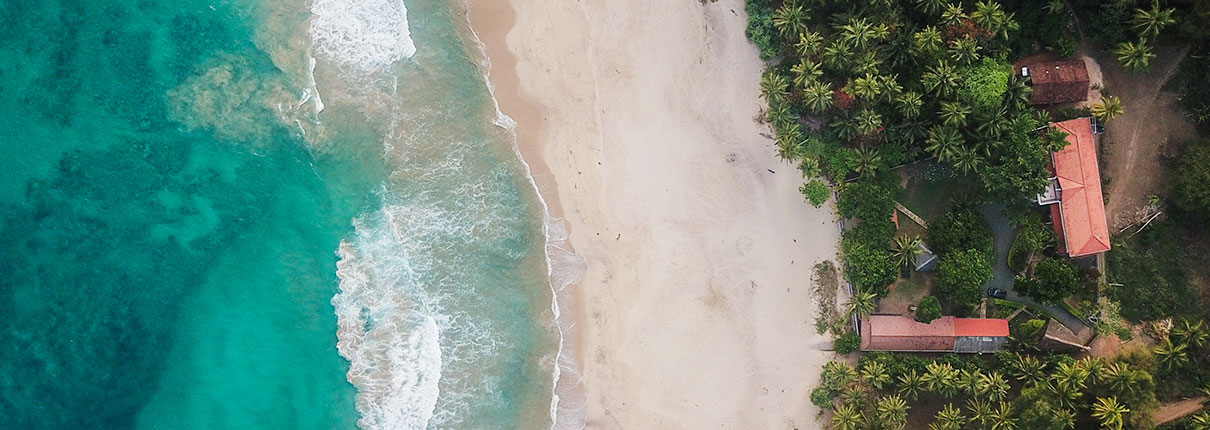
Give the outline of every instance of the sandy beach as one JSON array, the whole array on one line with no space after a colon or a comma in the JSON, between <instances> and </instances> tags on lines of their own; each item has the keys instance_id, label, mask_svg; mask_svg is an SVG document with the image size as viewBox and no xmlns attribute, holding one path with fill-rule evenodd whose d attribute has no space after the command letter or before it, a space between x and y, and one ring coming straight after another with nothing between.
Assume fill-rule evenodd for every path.
<instances>
[{"instance_id":1,"label":"sandy beach","mask_svg":"<svg viewBox=\"0 0 1210 430\"><path fill-rule=\"evenodd\" d=\"M762 64L744 36L745 17L741 0L651 2L643 0L596 2L541 0L470 0L470 21L485 45L492 64L490 76L502 111L517 122L518 143L554 216L563 218L570 231L569 243L587 262L587 272L573 290L575 357L584 376L580 388L586 396L588 429L815 428L816 409L807 398L823 363L831 357L828 337L815 334L809 284L814 263L834 258L839 237L830 208L811 208L796 190L804 180L796 169L776 158L768 128L757 120L762 108L758 85Z\"/></svg>"}]
</instances>

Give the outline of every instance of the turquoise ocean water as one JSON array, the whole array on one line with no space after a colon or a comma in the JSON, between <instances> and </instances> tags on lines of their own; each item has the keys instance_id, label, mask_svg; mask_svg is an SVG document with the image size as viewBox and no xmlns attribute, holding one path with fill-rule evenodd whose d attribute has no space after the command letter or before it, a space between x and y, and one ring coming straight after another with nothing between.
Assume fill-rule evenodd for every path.
<instances>
[{"instance_id":1,"label":"turquoise ocean water","mask_svg":"<svg viewBox=\"0 0 1210 430\"><path fill-rule=\"evenodd\" d=\"M262 0L204 1L0 0L0 207L0 429L42 429L415 429L540 428L551 427L559 336L547 263L544 209L513 146L508 120L498 115L484 78L481 56L459 4L428 0Z\"/></svg>"}]
</instances>

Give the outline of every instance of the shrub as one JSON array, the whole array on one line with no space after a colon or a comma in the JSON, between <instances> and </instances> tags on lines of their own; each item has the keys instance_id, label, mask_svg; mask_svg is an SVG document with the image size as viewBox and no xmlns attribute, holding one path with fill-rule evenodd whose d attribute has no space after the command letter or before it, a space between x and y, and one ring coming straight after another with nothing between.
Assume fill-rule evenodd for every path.
<instances>
[{"instance_id":1,"label":"shrub","mask_svg":"<svg viewBox=\"0 0 1210 430\"><path fill-rule=\"evenodd\" d=\"M845 237L842 241L842 254L846 276L861 290L875 293L879 297L885 297L888 292L887 288L897 277L898 266L891 252L887 246L872 247L862 243L851 237Z\"/></svg>"},{"instance_id":2,"label":"shrub","mask_svg":"<svg viewBox=\"0 0 1210 430\"><path fill-rule=\"evenodd\" d=\"M841 216L848 218L858 218L864 220L887 219L891 217L894 206L894 190L874 181L864 180L849 184L841 188L837 204L837 209Z\"/></svg>"},{"instance_id":3,"label":"shrub","mask_svg":"<svg viewBox=\"0 0 1210 430\"><path fill-rule=\"evenodd\" d=\"M1040 251L1054 242L1056 238L1052 229L1046 227L1038 214L1032 212L1024 218L1023 223L1012 244L1010 249L1008 262L1010 267L1017 271L1025 270L1029 255Z\"/></svg>"},{"instance_id":4,"label":"shrub","mask_svg":"<svg viewBox=\"0 0 1210 430\"><path fill-rule=\"evenodd\" d=\"M993 257L994 241L990 226L982 215L970 208L956 207L944 215L929 227L928 234L928 242L932 249L939 253L944 254L969 249L977 250L985 259L990 261Z\"/></svg>"},{"instance_id":5,"label":"shrub","mask_svg":"<svg viewBox=\"0 0 1210 430\"><path fill-rule=\"evenodd\" d=\"M1044 260L1037 265L1034 272L1034 279L1021 282L1015 282L1014 289L1023 294L1044 303L1056 303L1073 294L1079 285L1077 269L1065 260L1051 258Z\"/></svg>"},{"instance_id":6,"label":"shrub","mask_svg":"<svg viewBox=\"0 0 1210 430\"><path fill-rule=\"evenodd\" d=\"M979 64L960 69L961 84L957 92L961 98L975 107L985 109L996 107L1002 103L1002 97L1006 91L1009 77L1012 69L1010 65L1005 62L986 57L981 60Z\"/></svg>"},{"instance_id":7,"label":"shrub","mask_svg":"<svg viewBox=\"0 0 1210 430\"><path fill-rule=\"evenodd\" d=\"M811 403L822 409L831 409L833 406L833 398L834 396L830 390L822 386L814 388L811 392L810 397Z\"/></svg>"},{"instance_id":8,"label":"shrub","mask_svg":"<svg viewBox=\"0 0 1210 430\"><path fill-rule=\"evenodd\" d=\"M767 0L746 0L745 10L748 16L748 25L745 32L748 39L759 49L761 59L768 60L780 55L780 38L772 19L774 10Z\"/></svg>"},{"instance_id":9,"label":"shrub","mask_svg":"<svg viewBox=\"0 0 1210 430\"><path fill-rule=\"evenodd\" d=\"M857 351L860 347L861 338L859 334L853 331L848 331L843 334L834 340L834 348L835 352L844 355Z\"/></svg>"},{"instance_id":10,"label":"shrub","mask_svg":"<svg viewBox=\"0 0 1210 430\"><path fill-rule=\"evenodd\" d=\"M799 190L812 205L817 208L822 206L827 200L830 194L830 189L823 181L817 180L812 180L801 186Z\"/></svg>"},{"instance_id":11,"label":"shrub","mask_svg":"<svg viewBox=\"0 0 1210 430\"><path fill-rule=\"evenodd\" d=\"M922 323L929 323L941 317L942 315L940 301L934 296L925 296L919 303L915 315L915 320Z\"/></svg>"},{"instance_id":12,"label":"shrub","mask_svg":"<svg viewBox=\"0 0 1210 430\"><path fill-rule=\"evenodd\" d=\"M941 256L935 285L939 292L943 293L948 300L954 303L965 306L973 306L979 303L982 298L981 286L992 277L992 268L987 258L980 251L972 249L962 251L952 252Z\"/></svg>"}]
</instances>

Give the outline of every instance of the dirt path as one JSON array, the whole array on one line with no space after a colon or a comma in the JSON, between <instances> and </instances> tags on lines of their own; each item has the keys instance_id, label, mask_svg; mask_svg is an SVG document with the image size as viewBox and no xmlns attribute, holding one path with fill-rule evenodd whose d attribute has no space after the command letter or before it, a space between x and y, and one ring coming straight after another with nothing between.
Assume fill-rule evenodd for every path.
<instances>
[{"instance_id":1,"label":"dirt path","mask_svg":"<svg viewBox=\"0 0 1210 430\"><path fill-rule=\"evenodd\" d=\"M1174 149L1178 143L1196 136L1195 128L1177 104L1177 94L1162 92L1161 88L1176 71L1189 48L1157 48L1157 55L1149 72L1137 74L1124 70L1111 54L1097 53L1086 44L1080 51L1091 54L1101 65L1105 86L1109 94L1120 98L1125 111L1107 125L1107 131L1102 140L1101 168L1108 192L1106 209L1112 231L1116 233L1121 227L1134 221L1135 213L1148 203L1148 196L1164 194L1165 167L1162 162L1164 155Z\"/></svg>"},{"instance_id":2,"label":"dirt path","mask_svg":"<svg viewBox=\"0 0 1210 430\"><path fill-rule=\"evenodd\" d=\"M1206 400L1203 396L1196 398L1163 405L1153 416L1154 423L1158 426L1168 422L1174 421L1194 413L1202 408L1202 402Z\"/></svg>"}]
</instances>

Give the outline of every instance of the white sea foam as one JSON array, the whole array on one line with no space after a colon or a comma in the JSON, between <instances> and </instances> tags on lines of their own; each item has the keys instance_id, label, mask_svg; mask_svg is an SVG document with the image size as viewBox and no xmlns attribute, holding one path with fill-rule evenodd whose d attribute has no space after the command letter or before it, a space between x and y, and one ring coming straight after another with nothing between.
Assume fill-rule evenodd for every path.
<instances>
[{"instance_id":1,"label":"white sea foam","mask_svg":"<svg viewBox=\"0 0 1210 430\"><path fill-rule=\"evenodd\" d=\"M356 237L340 244L337 275L340 279L340 292L331 299L338 318L337 346L340 354L350 362L347 378L357 389L356 406L361 415L358 424L362 429L424 429L433 417L439 395L442 361L440 342L439 314L409 294L423 290L415 286L416 277L406 252L392 232L388 212L383 212L356 221Z\"/></svg>"},{"instance_id":2,"label":"white sea foam","mask_svg":"<svg viewBox=\"0 0 1210 430\"><path fill-rule=\"evenodd\" d=\"M571 353L575 348L575 339L569 334L574 325L574 317L561 311L565 308L570 309L573 296L563 290L579 281L586 270L586 261L567 247L566 242L568 235L567 229L562 220L551 217L549 207L533 177L532 169L520 151L515 130L517 123L501 111L495 93L495 88L490 79L491 63L483 43L468 22L472 41L479 54L477 58L491 97L496 115L492 123L507 130L512 139L512 150L524 167L529 184L541 204L544 221L545 253L549 283L552 293L551 309L554 316L554 326L558 333L558 346L552 364L552 390L549 411L552 430L578 430L586 427L587 413L587 396L581 384L582 380L578 365Z\"/></svg>"},{"instance_id":3,"label":"white sea foam","mask_svg":"<svg viewBox=\"0 0 1210 430\"><path fill-rule=\"evenodd\" d=\"M416 48L411 38L407 17L407 10L402 0L315 0L311 7L312 17L310 32L316 55L337 65L342 71L358 75L367 75L384 71L397 61L410 57L415 54Z\"/></svg>"}]
</instances>

